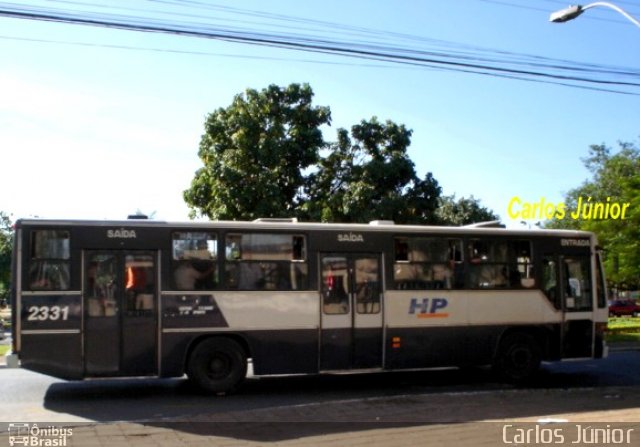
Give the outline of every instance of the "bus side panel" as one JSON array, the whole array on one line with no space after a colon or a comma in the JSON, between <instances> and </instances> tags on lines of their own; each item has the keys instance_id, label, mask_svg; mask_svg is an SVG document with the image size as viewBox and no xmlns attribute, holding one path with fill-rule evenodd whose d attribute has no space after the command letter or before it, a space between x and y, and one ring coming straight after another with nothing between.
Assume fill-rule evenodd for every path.
<instances>
[{"instance_id":1,"label":"bus side panel","mask_svg":"<svg viewBox=\"0 0 640 447\"><path fill-rule=\"evenodd\" d=\"M81 379L83 375L81 330L81 297L79 292L61 295L21 295L21 344L20 355L22 367L35 371L66 379Z\"/></svg>"},{"instance_id":2,"label":"bus side panel","mask_svg":"<svg viewBox=\"0 0 640 447\"><path fill-rule=\"evenodd\" d=\"M476 290L472 291L444 290L387 291L385 306L387 326L385 368L394 369L488 364L492 362L503 334L510 330L530 333L535 337L543 352L545 359L557 357L562 316L550 304L545 296L537 289L524 290Z\"/></svg>"},{"instance_id":3,"label":"bus side panel","mask_svg":"<svg viewBox=\"0 0 640 447\"><path fill-rule=\"evenodd\" d=\"M164 333L161 342L162 347L161 356L161 368L159 374L162 377L178 377L185 374L186 362L189 348L193 342L200 334L193 334L191 337L184 333L176 332L178 333Z\"/></svg>"},{"instance_id":4,"label":"bus side panel","mask_svg":"<svg viewBox=\"0 0 640 447\"><path fill-rule=\"evenodd\" d=\"M386 343L385 369L401 369L455 366L465 362L465 327L405 327L391 329Z\"/></svg>"},{"instance_id":5,"label":"bus side panel","mask_svg":"<svg viewBox=\"0 0 640 447\"><path fill-rule=\"evenodd\" d=\"M430 327L396 328L391 331L393 335L388 336L386 344L386 369L393 369L485 365L492 363L503 335L508 332L513 331L531 334L539 344L545 361L558 359L558 351L560 332L560 324L529 325L503 325L497 324L483 326Z\"/></svg>"},{"instance_id":6,"label":"bus side panel","mask_svg":"<svg viewBox=\"0 0 640 447\"><path fill-rule=\"evenodd\" d=\"M241 335L246 341L253 361L254 373L259 374L303 373L316 372L318 368L319 294L315 291L220 291L215 294L215 302L228 325L229 331Z\"/></svg>"},{"instance_id":7,"label":"bus side panel","mask_svg":"<svg viewBox=\"0 0 640 447\"><path fill-rule=\"evenodd\" d=\"M563 357L570 358L587 358L595 356L592 350L592 340L594 336L594 322L590 319L586 318L584 319L573 319L565 322L563 350Z\"/></svg>"},{"instance_id":8,"label":"bus side panel","mask_svg":"<svg viewBox=\"0 0 640 447\"><path fill-rule=\"evenodd\" d=\"M60 378L70 380L83 379L80 336L79 334L58 334L54 335L38 334L22 334L22 347L20 355L22 368Z\"/></svg>"},{"instance_id":9,"label":"bus side panel","mask_svg":"<svg viewBox=\"0 0 640 447\"><path fill-rule=\"evenodd\" d=\"M250 354L253 360L253 366L255 375L314 373L318 371L318 331L307 329L289 329L287 330L257 331L251 331L243 333L249 343Z\"/></svg>"},{"instance_id":10,"label":"bus side panel","mask_svg":"<svg viewBox=\"0 0 640 447\"><path fill-rule=\"evenodd\" d=\"M464 365L486 365L492 363L497 352L498 347L505 334L513 332L524 333L531 335L539 346L544 360L553 360L558 359L559 354L561 323L546 323L544 324L500 324L484 326L469 326L466 330L467 335L466 342L466 355Z\"/></svg>"},{"instance_id":11,"label":"bus side panel","mask_svg":"<svg viewBox=\"0 0 640 447\"><path fill-rule=\"evenodd\" d=\"M227 337L237 340L246 347L248 357L252 358L254 371L256 375L314 373L318 371L318 330L300 330L290 329L283 330L248 331L236 333L231 331L209 332L194 332L188 335L179 331L164 332L162 339L162 360L161 377L168 377L184 375L190 349L201 340L210 337Z\"/></svg>"}]
</instances>

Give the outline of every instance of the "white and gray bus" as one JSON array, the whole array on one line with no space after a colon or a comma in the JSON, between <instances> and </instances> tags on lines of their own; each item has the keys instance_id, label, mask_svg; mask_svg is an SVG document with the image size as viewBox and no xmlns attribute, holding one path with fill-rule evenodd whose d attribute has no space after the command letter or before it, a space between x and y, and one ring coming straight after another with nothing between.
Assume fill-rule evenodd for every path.
<instances>
[{"instance_id":1,"label":"white and gray bus","mask_svg":"<svg viewBox=\"0 0 640 447\"><path fill-rule=\"evenodd\" d=\"M458 227L404 226L382 221L365 224L327 224L265 219L252 222L202 222L172 223L143 220L87 221L22 219L16 223L12 280L13 350L24 368L66 379L117 377L179 377L185 374L206 391L217 393L233 390L245 379L249 358L255 375L306 374L341 371L383 371L492 364L506 380L521 381L531 376L543 361L606 357L603 335L607 321L606 292L595 235L583 231L521 230L478 226Z\"/></svg>"}]
</instances>

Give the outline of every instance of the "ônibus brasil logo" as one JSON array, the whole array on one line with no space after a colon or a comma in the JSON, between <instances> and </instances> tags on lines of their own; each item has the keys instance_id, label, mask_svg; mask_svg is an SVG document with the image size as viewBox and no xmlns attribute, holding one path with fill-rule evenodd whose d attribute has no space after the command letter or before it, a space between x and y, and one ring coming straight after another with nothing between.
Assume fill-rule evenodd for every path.
<instances>
[{"instance_id":1,"label":"\u00f4nibus brasil logo","mask_svg":"<svg viewBox=\"0 0 640 447\"><path fill-rule=\"evenodd\" d=\"M18 423L10 423L8 427L9 437L9 445L11 446L48 447L63 447L67 446L67 441L72 435L72 428L57 427L53 426L39 427L38 424Z\"/></svg>"}]
</instances>

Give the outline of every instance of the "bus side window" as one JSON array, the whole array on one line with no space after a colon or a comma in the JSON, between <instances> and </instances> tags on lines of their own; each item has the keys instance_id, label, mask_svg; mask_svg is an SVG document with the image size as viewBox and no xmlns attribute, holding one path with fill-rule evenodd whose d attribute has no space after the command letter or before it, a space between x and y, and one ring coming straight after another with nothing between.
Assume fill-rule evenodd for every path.
<instances>
[{"instance_id":1,"label":"bus side window","mask_svg":"<svg viewBox=\"0 0 640 447\"><path fill-rule=\"evenodd\" d=\"M462 251L462 240L436 237L399 237L395 239L394 268L394 280L396 289L413 290L449 289L462 287L461 255Z\"/></svg>"},{"instance_id":2,"label":"bus side window","mask_svg":"<svg viewBox=\"0 0 640 447\"><path fill-rule=\"evenodd\" d=\"M596 255L596 280L597 300L598 308L603 308L607 307L606 292L606 287L604 283L603 264L602 266L601 254L599 251Z\"/></svg>"},{"instance_id":3,"label":"bus side window","mask_svg":"<svg viewBox=\"0 0 640 447\"><path fill-rule=\"evenodd\" d=\"M176 290L208 290L216 288L218 283L218 271L217 267L218 249L217 237L214 233L200 232L179 232L173 234L172 270L173 274L173 285Z\"/></svg>"},{"instance_id":4,"label":"bus side window","mask_svg":"<svg viewBox=\"0 0 640 447\"><path fill-rule=\"evenodd\" d=\"M323 305L323 310L325 314L346 314L350 312L349 298L347 290L348 288L348 274L347 258L340 256L334 257L324 257L322 260L322 274L321 278Z\"/></svg>"},{"instance_id":5,"label":"bus side window","mask_svg":"<svg viewBox=\"0 0 640 447\"><path fill-rule=\"evenodd\" d=\"M515 240L509 241L510 273L510 282L512 287L519 287L530 288L535 286L535 279L533 267L531 244L529 240Z\"/></svg>"},{"instance_id":6,"label":"bus side window","mask_svg":"<svg viewBox=\"0 0 640 447\"><path fill-rule=\"evenodd\" d=\"M542 260L543 266L542 278L543 286L543 290L546 295L553 304L555 308L560 309L562 308L557 286L557 264L552 255L545 255Z\"/></svg>"},{"instance_id":7,"label":"bus side window","mask_svg":"<svg viewBox=\"0 0 640 447\"><path fill-rule=\"evenodd\" d=\"M487 239L471 239L468 247L469 271L468 279L470 288L510 288L514 289L531 288L536 284L533 274L533 267L531 245L531 241L515 239L511 240L499 239L495 240Z\"/></svg>"},{"instance_id":8,"label":"bus side window","mask_svg":"<svg viewBox=\"0 0 640 447\"><path fill-rule=\"evenodd\" d=\"M479 239L473 239L469 241L468 250L469 267L468 282L469 288L505 288L509 285L508 256L508 250L506 242L502 241Z\"/></svg>"},{"instance_id":9,"label":"bus side window","mask_svg":"<svg viewBox=\"0 0 640 447\"><path fill-rule=\"evenodd\" d=\"M85 275L86 281L85 285L86 303L87 314L91 317L115 317L118 313L118 307L116 299L118 288L117 257L112 254L93 254L89 260L87 270Z\"/></svg>"},{"instance_id":10,"label":"bus side window","mask_svg":"<svg viewBox=\"0 0 640 447\"><path fill-rule=\"evenodd\" d=\"M306 238L301 235L265 233L244 233L242 234L227 234L225 246L225 269L226 287L235 290L304 290L308 288L308 267L306 259Z\"/></svg>"},{"instance_id":11,"label":"bus side window","mask_svg":"<svg viewBox=\"0 0 640 447\"><path fill-rule=\"evenodd\" d=\"M56 230L33 230L31 240L31 253L29 271L29 286L30 290L68 290L70 285L69 265L70 253L70 235L68 231Z\"/></svg>"},{"instance_id":12,"label":"bus side window","mask_svg":"<svg viewBox=\"0 0 640 447\"><path fill-rule=\"evenodd\" d=\"M593 308L590 284L590 258L586 256L585 257L567 258L564 259L564 281L565 299L567 310L578 311L590 310Z\"/></svg>"}]
</instances>

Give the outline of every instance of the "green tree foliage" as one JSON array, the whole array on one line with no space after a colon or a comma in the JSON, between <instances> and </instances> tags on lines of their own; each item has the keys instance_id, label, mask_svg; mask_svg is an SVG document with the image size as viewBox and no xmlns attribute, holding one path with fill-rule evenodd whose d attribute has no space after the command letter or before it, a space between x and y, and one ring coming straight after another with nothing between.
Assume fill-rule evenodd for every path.
<instances>
[{"instance_id":1,"label":"green tree foliage","mask_svg":"<svg viewBox=\"0 0 640 447\"><path fill-rule=\"evenodd\" d=\"M391 121L380 123L375 117L352 126L350 134L344 129L338 129L338 141L331 145L328 155L320 160L318 171L308 177L308 200L306 210L308 217L312 220L339 222L364 222L377 219L389 219L401 223L435 223L435 211L441 190L437 182L430 173L422 180L417 177L414 165L406 152L410 144L411 131Z\"/></svg>"},{"instance_id":2,"label":"green tree foliage","mask_svg":"<svg viewBox=\"0 0 640 447\"><path fill-rule=\"evenodd\" d=\"M377 219L393 220L399 223L443 224L467 223L486 216L475 199L463 199L444 214L437 214L442 189L430 172L420 179L408 154L412 131L391 121L379 122L375 117L352 126L350 130L338 129L336 142L324 142L320 127L331 122L330 108L312 106L313 92L308 85L292 84L285 88L272 85L260 91L250 89L235 97L230 107L217 109L207 117L198 152L204 166L197 171L189 189L184 192L185 200L192 210L192 217L198 215L215 219L250 220L259 217L297 217L308 220L331 222L365 222Z\"/></svg>"},{"instance_id":3,"label":"green tree foliage","mask_svg":"<svg viewBox=\"0 0 640 447\"><path fill-rule=\"evenodd\" d=\"M305 182L303 171L317 161L318 151L325 144L319 126L330 123L330 111L328 107L315 107L311 104L313 93L309 85L292 84L285 88L272 85L261 91L249 89L243 94L237 95L229 107L220 108L209 115L205 124L205 133L201 138L199 155L205 166L197 171L190 188L184 194L185 201L192 209L192 215L199 214L214 219L251 219L259 217L284 217L296 214L301 200L300 194Z\"/></svg>"},{"instance_id":4,"label":"green tree foliage","mask_svg":"<svg viewBox=\"0 0 640 447\"><path fill-rule=\"evenodd\" d=\"M576 210L579 198L583 198L581 203L590 202L629 204L625 218L612 219L609 215L604 218L576 219L567 218L549 222L546 227L555 228L572 228L595 232L601 244L605 250L604 261L607 278L611 285L624 289L640 289L640 152L634 144L621 142L617 153L612 155L610 148L604 145L591 145L588 157L582 161L592 174L592 178L586 181L579 187L569 191L565 199L568 214Z\"/></svg>"},{"instance_id":5,"label":"green tree foliage","mask_svg":"<svg viewBox=\"0 0 640 447\"><path fill-rule=\"evenodd\" d=\"M0 210L0 299L5 298L8 292L11 270L11 261L13 242L13 234L12 223L9 216Z\"/></svg>"},{"instance_id":6,"label":"green tree foliage","mask_svg":"<svg viewBox=\"0 0 640 447\"><path fill-rule=\"evenodd\" d=\"M481 205L480 200L473 197L467 198L462 197L458 199L453 195L440 198L440 205L436 212L437 219L440 224L457 226L466 225L479 222L485 222L499 220L500 217L487 208Z\"/></svg>"}]
</instances>

